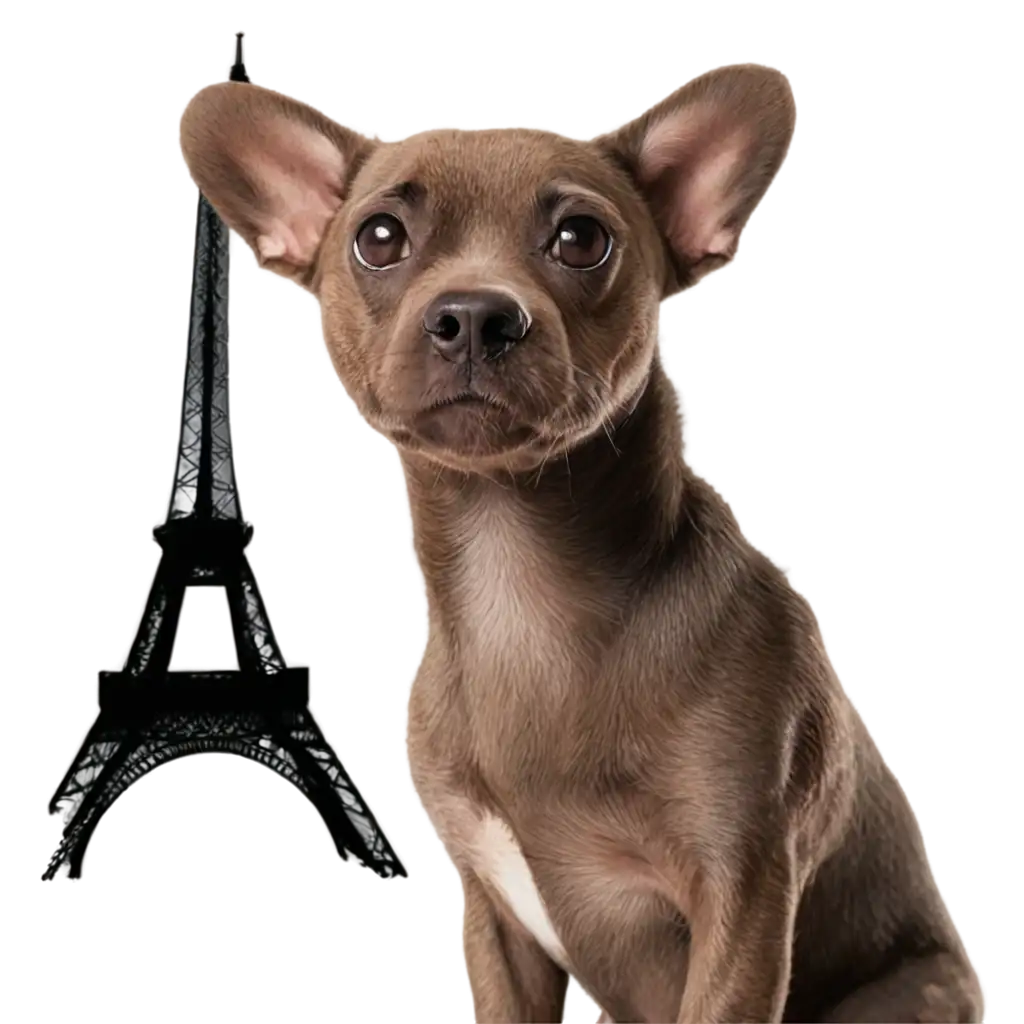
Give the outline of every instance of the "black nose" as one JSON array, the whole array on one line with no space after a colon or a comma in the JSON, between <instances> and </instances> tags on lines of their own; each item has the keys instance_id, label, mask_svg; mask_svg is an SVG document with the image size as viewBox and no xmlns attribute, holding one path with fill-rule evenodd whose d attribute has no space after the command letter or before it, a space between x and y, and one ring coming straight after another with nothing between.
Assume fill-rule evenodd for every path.
<instances>
[{"instance_id":1,"label":"black nose","mask_svg":"<svg viewBox=\"0 0 1024 1024\"><path fill-rule=\"evenodd\" d=\"M524 338L530 328L531 320L526 311L511 297L500 291L479 290L475 291L443 293L433 300L424 314L424 328L431 336L434 347L443 356L451 361L462 362L468 359L495 359Z\"/></svg>"}]
</instances>

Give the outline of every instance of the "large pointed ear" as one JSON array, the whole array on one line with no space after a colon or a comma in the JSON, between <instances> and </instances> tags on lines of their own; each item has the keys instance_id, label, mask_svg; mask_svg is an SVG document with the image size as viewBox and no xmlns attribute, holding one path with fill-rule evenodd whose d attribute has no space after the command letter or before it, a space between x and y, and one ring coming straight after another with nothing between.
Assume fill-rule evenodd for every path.
<instances>
[{"instance_id":1,"label":"large pointed ear","mask_svg":"<svg viewBox=\"0 0 1024 1024\"><path fill-rule=\"evenodd\" d=\"M327 226L341 205L347 184L376 143L339 125L313 109L277 93L250 84L229 82L206 87L191 100L181 120L181 146L192 177L223 220L253 248L261 265L309 285L313 277L317 254Z\"/></svg>"},{"instance_id":2,"label":"large pointed ear","mask_svg":"<svg viewBox=\"0 0 1024 1024\"><path fill-rule=\"evenodd\" d=\"M780 167L787 150L795 122L795 106L786 77L774 70L752 64L722 68L697 78L623 128L593 141L626 168L644 195L668 247L670 265L664 290L666 296L687 286L733 258L744 225Z\"/></svg>"}]
</instances>

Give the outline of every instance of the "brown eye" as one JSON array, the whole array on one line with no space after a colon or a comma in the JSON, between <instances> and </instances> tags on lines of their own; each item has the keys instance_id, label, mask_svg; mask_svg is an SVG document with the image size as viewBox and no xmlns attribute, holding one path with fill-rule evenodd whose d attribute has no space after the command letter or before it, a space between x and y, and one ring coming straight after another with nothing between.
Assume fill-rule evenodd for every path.
<instances>
[{"instance_id":1,"label":"brown eye","mask_svg":"<svg viewBox=\"0 0 1024 1024\"><path fill-rule=\"evenodd\" d=\"M373 270L385 269L400 262L409 256L411 249L409 240L403 224L391 214L381 213L372 216L362 224L355 237L353 248L356 257L363 266Z\"/></svg>"},{"instance_id":2,"label":"brown eye","mask_svg":"<svg viewBox=\"0 0 1024 1024\"><path fill-rule=\"evenodd\" d=\"M566 266L576 269L593 269L605 262L611 251L611 239L604 227L595 218L580 215L567 218L559 224L550 251L552 258Z\"/></svg>"}]
</instances>

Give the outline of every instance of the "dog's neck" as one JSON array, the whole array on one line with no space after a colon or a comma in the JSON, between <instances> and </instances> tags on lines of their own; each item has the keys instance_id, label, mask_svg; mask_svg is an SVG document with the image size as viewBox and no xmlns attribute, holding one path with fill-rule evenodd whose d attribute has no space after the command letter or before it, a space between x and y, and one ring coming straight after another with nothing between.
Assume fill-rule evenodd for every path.
<instances>
[{"instance_id":1,"label":"dog's neck","mask_svg":"<svg viewBox=\"0 0 1024 1024\"><path fill-rule=\"evenodd\" d=\"M537 598L555 615L560 604L580 610L618 607L675 532L689 473L683 459L680 421L674 389L656 358L640 396L625 403L608 431L602 430L560 458L551 458L540 472L492 478L445 469L423 457L403 453L418 556L425 576L432 617L449 624L466 618L467 587L458 588L468 574L490 574L495 587L515 581L517 572L536 573ZM498 599L483 590L487 580L481 580L475 593L480 602L491 605ZM502 611L514 615L514 607Z\"/></svg>"}]
</instances>

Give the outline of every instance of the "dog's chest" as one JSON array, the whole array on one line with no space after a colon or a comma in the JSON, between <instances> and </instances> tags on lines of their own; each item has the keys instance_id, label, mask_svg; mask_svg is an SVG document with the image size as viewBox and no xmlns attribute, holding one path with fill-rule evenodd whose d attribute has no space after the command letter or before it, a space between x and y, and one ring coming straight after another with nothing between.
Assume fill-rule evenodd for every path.
<instances>
[{"instance_id":1,"label":"dog's chest","mask_svg":"<svg viewBox=\"0 0 1024 1024\"><path fill-rule=\"evenodd\" d=\"M475 829L471 842L471 854L478 874L497 890L513 914L555 962L568 970L568 960L564 946L553 924L547 907L539 891L533 874L524 856L518 840L508 825L495 815L487 814Z\"/></svg>"},{"instance_id":2,"label":"dog's chest","mask_svg":"<svg viewBox=\"0 0 1024 1024\"><path fill-rule=\"evenodd\" d=\"M595 941L610 952L624 942L628 943L651 929L664 929L666 905L648 865L626 851L626 844L611 844L583 825L570 840L563 824L538 818L524 837L527 847L542 858L535 874L515 830L504 818L476 807L464 821L467 843L461 848L476 874L495 892L507 909L555 962L574 975L587 974L592 965L572 959L571 951L580 952L579 939L583 935L586 949ZM670 933L678 927L674 921L669 928Z\"/></svg>"}]
</instances>

